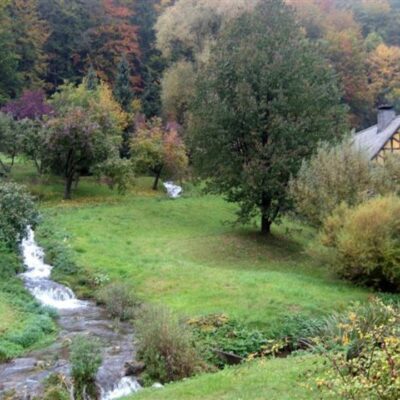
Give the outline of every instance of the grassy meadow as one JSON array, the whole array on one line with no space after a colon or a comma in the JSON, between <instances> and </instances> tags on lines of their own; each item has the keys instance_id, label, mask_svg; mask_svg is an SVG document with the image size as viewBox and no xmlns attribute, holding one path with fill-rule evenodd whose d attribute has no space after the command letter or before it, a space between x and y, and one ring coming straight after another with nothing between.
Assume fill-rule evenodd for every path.
<instances>
[{"instance_id":1,"label":"grassy meadow","mask_svg":"<svg viewBox=\"0 0 400 400\"><path fill-rule=\"evenodd\" d=\"M72 248L76 262L92 275L107 275L111 280L131 283L138 296L147 301L166 305L182 315L189 317L214 313L225 313L232 317L266 330L277 329L284 316L295 314L315 316L346 308L350 302L364 299L369 295L366 291L336 280L329 271L306 253L306 249L315 234L309 229L287 221L275 227L273 237L266 239L258 235L256 227L243 228L232 224L235 218L235 207L216 196L202 196L195 192L177 200L169 200L162 191L152 192L150 178L139 179L137 185L131 192L121 196L104 186L99 186L89 178L81 180L72 202L61 201L62 185L56 181L44 186L34 179L30 179L25 166L15 168L15 179L29 183L30 189L42 200L43 226L54 229L64 243Z\"/></svg>"},{"instance_id":2,"label":"grassy meadow","mask_svg":"<svg viewBox=\"0 0 400 400\"><path fill-rule=\"evenodd\" d=\"M250 362L239 367L231 367L215 374L205 374L182 382L169 384L162 389L148 389L126 398L132 400L216 400L306 400L321 399L321 393L313 384L316 374L320 372L323 367L320 359L313 357L292 357L294 358L266 360Z\"/></svg>"},{"instance_id":3,"label":"grassy meadow","mask_svg":"<svg viewBox=\"0 0 400 400\"><path fill-rule=\"evenodd\" d=\"M135 188L125 195L120 195L90 178L83 178L74 194L73 201L62 201L62 181L53 177L38 179L29 164L17 163L13 172L14 179L27 185L39 200L43 218L39 233L39 241L46 247L46 240L41 232L54 232L54 238L70 249L77 264L81 267L81 275L68 282L73 286L87 275L92 277L105 276L112 281L130 282L137 296L147 302L165 305L185 318L216 313L222 313L266 332L277 332L284 323L284 318L291 315L318 316L345 309L352 301L365 301L371 292L337 280L325 266L309 255L308 248L312 245L315 233L311 229L287 220L273 228L273 236L266 239L258 234L256 226L242 227L231 224L235 218L235 207L217 196L204 196L190 186L182 199L170 200L161 189L157 192L151 191L151 178L139 178ZM163 391L146 390L134 397L140 399L309 399L319 398L300 384L315 375L315 366L321 363L318 358L292 358L256 361L239 367L229 368L215 374L207 374L175 384L169 384ZM18 323L16 310L0 292L1 329Z\"/></svg>"}]
</instances>

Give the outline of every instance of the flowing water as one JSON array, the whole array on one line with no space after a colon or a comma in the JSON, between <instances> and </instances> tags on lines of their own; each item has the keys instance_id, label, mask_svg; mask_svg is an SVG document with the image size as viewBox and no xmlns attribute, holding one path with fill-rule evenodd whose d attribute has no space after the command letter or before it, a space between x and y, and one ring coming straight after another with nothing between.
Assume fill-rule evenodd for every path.
<instances>
[{"instance_id":1,"label":"flowing water","mask_svg":"<svg viewBox=\"0 0 400 400\"><path fill-rule=\"evenodd\" d=\"M100 339L103 346L103 360L96 377L96 381L101 395L101 400L113 400L138 391L141 387L134 376L125 376L125 363L133 361L135 354L133 343L133 332L130 324L121 323L116 327L113 322L108 319L104 309L89 301L79 301L70 289L50 279L52 267L44 262L44 252L35 241L34 232L29 227L27 238L23 240L21 248L26 270L21 276L26 287L35 298L44 305L54 307L59 313L58 323L60 330L58 338L53 345L43 350L33 352L25 357L16 359L6 364L0 364L0 400L7 391L14 390L16 394L15 399L27 400L42 393L42 381L52 373L59 373L69 376L70 366L68 360L68 346L74 336L78 334L90 335Z\"/></svg>"},{"instance_id":2,"label":"flowing water","mask_svg":"<svg viewBox=\"0 0 400 400\"><path fill-rule=\"evenodd\" d=\"M166 182L163 183L169 197L175 199L180 197L182 193L183 190L182 187L177 185L170 181Z\"/></svg>"}]
</instances>

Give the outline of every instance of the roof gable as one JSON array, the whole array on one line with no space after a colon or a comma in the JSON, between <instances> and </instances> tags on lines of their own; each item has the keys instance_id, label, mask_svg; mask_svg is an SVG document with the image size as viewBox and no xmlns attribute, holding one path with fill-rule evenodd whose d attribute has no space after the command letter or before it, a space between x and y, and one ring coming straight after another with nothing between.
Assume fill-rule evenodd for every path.
<instances>
[{"instance_id":1,"label":"roof gable","mask_svg":"<svg viewBox=\"0 0 400 400\"><path fill-rule=\"evenodd\" d=\"M371 160L376 157L390 138L399 130L400 126L400 116L398 116L382 131L378 132L378 126L376 125L355 134L354 138L353 143L356 148L366 152L366 153Z\"/></svg>"}]
</instances>

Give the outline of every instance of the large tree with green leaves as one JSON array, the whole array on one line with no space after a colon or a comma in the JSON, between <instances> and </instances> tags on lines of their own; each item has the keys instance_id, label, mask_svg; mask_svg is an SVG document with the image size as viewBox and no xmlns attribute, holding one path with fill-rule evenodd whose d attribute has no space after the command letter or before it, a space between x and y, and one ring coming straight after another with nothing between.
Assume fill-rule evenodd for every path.
<instances>
[{"instance_id":1,"label":"large tree with green leaves","mask_svg":"<svg viewBox=\"0 0 400 400\"><path fill-rule=\"evenodd\" d=\"M200 71L197 79L195 100L191 108L192 115L190 128L192 149L195 165L202 176L208 179L210 191L225 195L227 200L240 204L239 221L247 222L254 217L260 216L262 233L269 234L272 223L289 204L287 189L290 176L298 171L303 158L311 154L320 140L334 140L344 131L345 109L340 103L340 95L334 74L314 48L304 37L295 20L292 10L280 0L265 0L252 12L244 13L225 28L212 51L207 65Z\"/></svg>"},{"instance_id":2,"label":"large tree with green leaves","mask_svg":"<svg viewBox=\"0 0 400 400\"><path fill-rule=\"evenodd\" d=\"M109 162L117 157L123 131L127 123L127 116L113 97L111 89L101 81L95 90L88 90L86 80L81 84L76 87L71 84L64 84L57 93L53 95L52 104L56 111L56 115L47 122L46 127L48 132L46 136L44 146L48 152L45 161L45 167L64 178L65 186L64 199L71 199L73 181L78 182L80 175L98 169L100 164L106 165L109 171Z\"/></svg>"}]
</instances>

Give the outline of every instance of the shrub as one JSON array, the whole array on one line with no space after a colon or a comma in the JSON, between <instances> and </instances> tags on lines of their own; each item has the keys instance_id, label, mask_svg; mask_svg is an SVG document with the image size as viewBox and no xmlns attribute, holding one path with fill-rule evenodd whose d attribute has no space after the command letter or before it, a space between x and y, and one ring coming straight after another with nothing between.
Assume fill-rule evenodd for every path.
<instances>
[{"instance_id":1,"label":"shrub","mask_svg":"<svg viewBox=\"0 0 400 400\"><path fill-rule=\"evenodd\" d=\"M5 182L0 182L0 241L10 248L15 248L18 242L22 239L26 232L26 227L29 225L36 225L38 218L38 213L32 197L28 193L24 187L15 183Z\"/></svg>"},{"instance_id":2,"label":"shrub","mask_svg":"<svg viewBox=\"0 0 400 400\"><path fill-rule=\"evenodd\" d=\"M202 363L195 347L192 335L190 331L186 325L178 320L176 316L166 309L157 307L146 306L142 310L136 322L136 326L138 341L138 357L146 364L146 373L153 379L164 383L181 379L192 376L201 369Z\"/></svg>"},{"instance_id":3,"label":"shrub","mask_svg":"<svg viewBox=\"0 0 400 400\"><path fill-rule=\"evenodd\" d=\"M220 357L216 351L222 351L226 353L232 353L245 359L251 355L263 352L266 348L268 341L265 335L261 332L257 330L249 328L237 321L231 319L222 313L221 315L209 315L197 318L189 319L188 324L193 330L196 338L196 342L200 345L202 356L209 362L218 367L223 367L228 361Z\"/></svg>"},{"instance_id":4,"label":"shrub","mask_svg":"<svg viewBox=\"0 0 400 400\"><path fill-rule=\"evenodd\" d=\"M315 155L308 161L304 161L296 178L290 181L290 192L295 204L297 212L310 223L315 226L320 226L327 216L331 215L334 209L344 202L351 206L359 204L365 198L368 191L371 187L371 175L368 157L361 152L353 148L350 141L346 140L341 144L331 147L327 144L322 144Z\"/></svg>"},{"instance_id":5,"label":"shrub","mask_svg":"<svg viewBox=\"0 0 400 400\"><path fill-rule=\"evenodd\" d=\"M105 305L108 312L111 317L120 319L121 321L130 319L134 317L135 309L138 304L137 298L133 295L131 286L127 284L119 283L113 283L106 286L100 290L98 296L98 300Z\"/></svg>"},{"instance_id":6,"label":"shrub","mask_svg":"<svg viewBox=\"0 0 400 400\"><path fill-rule=\"evenodd\" d=\"M73 380L76 397L77 400L82 400L85 398L85 394L91 396L95 397L96 393L95 380L96 374L101 364L102 360L100 349L101 347L99 341L91 337L80 335L75 337L71 345L70 354L71 372Z\"/></svg>"},{"instance_id":7,"label":"shrub","mask_svg":"<svg viewBox=\"0 0 400 400\"><path fill-rule=\"evenodd\" d=\"M374 163L372 170L372 180L374 189L376 193L383 195L391 193L399 195L400 193L400 156L395 153L391 154L385 155L385 162L382 164Z\"/></svg>"},{"instance_id":8,"label":"shrub","mask_svg":"<svg viewBox=\"0 0 400 400\"><path fill-rule=\"evenodd\" d=\"M337 324L336 340L341 344L343 350L324 353L332 365L326 374L318 379L317 383L320 388L329 391L333 398L356 399L365 399L396 400L400 398L400 325L399 310L390 305L386 305L376 300L367 312L358 314L357 309L349 312L345 320ZM376 319L370 320L372 310Z\"/></svg>"},{"instance_id":9,"label":"shrub","mask_svg":"<svg viewBox=\"0 0 400 400\"><path fill-rule=\"evenodd\" d=\"M114 190L116 187L119 194L125 194L130 186L132 186L135 182L135 177L133 169L132 164L129 160L125 159L121 159L116 157L117 158L111 158L107 160L93 168L93 172L97 179L102 180L106 183L111 190Z\"/></svg>"},{"instance_id":10,"label":"shrub","mask_svg":"<svg viewBox=\"0 0 400 400\"><path fill-rule=\"evenodd\" d=\"M352 281L386 290L400 290L400 198L392 196L373 199L352 209L345 206L340 207L333 215L326 220L321 237L322 244L327 247L333 249L334 263L335 268L339 275Z\"/></svg>"}]
</instances>

